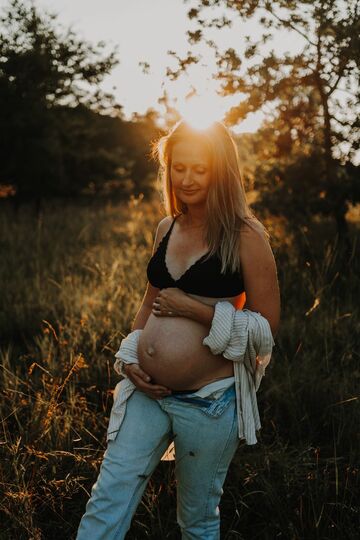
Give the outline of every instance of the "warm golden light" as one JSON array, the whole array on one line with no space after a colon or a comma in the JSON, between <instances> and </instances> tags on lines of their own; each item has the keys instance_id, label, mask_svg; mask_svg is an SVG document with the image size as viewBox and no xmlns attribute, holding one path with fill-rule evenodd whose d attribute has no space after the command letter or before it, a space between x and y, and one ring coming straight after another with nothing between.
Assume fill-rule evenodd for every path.
<instances>
[{"instance_id":1,"label":"warm golden light","mask_svg":"<svg viewBox=\"0 0 360 540\"><path fill-rule=\"evenodd\" d=\"M213 122L221 120L222 115L219 109L219 104L215 102L214 97L203 95L197 95L188 99L181 104L179 102L178 109L180 114L193 128L202 130L208 128Z\"/></svg>"}]
</instances>

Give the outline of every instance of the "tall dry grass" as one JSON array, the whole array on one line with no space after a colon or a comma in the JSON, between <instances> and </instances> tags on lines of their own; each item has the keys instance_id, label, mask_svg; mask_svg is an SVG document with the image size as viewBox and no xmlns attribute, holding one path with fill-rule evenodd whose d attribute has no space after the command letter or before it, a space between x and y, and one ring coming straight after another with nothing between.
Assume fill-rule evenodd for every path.
<instances>
[{"instance_id":1,"label":"tall dry grass","mask_svg":"<svg viewBox=\"0 0 360 540\"><path fill-rule=\"evenodd\" d=\"M0 310L1 360L1 460L0 509L2 516L0 539L73 539L97 474L106 445L106 429L112 402L112 391L119 378L112 368L115 352L123 336L127 334L143 295L146 282L145 266L151 250L153 236L160 213L158 204L133 198L128 204L47 205L40 220L35 219L30 208L24 208L16 219L9 207L0 214L0 243L3 254L0 269L1 306ZM256 447L241 445L230 467L221 504L222 539L352 539L357 537L359 522L359 293L358 220L351 221L353 251L345 262L340 257L335 235L329 235L328 224L320 224L317 231L304 231L296 241L303 248L294 250L295 242L280 220L271 219L267 224L273 234L272 243L277 262L282 301L282 320L272 360L258 394L262 427ZM176 491L173 462L161 462L151 479L134 518L128 538L176 539L180 537L176 522Z\"/></svg>"}]
</instances>

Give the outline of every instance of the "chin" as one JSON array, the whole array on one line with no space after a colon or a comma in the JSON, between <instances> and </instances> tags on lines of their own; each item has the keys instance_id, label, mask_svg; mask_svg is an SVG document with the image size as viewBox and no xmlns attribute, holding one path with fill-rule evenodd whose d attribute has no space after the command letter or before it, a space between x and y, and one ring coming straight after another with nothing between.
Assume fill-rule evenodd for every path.
<instances>
[{"instance_id":1,"label":"chin","mask_svg":"<svg viewBox=\"0 0 360 540\"><path fill-rule=\"evenodd\" d=\"M179 200L183 203L191 206L192 205L205 204L207 198L201 194L186 195L182 194L179 196L180 195L177 196Z\"/></svg>"}]
</instances>

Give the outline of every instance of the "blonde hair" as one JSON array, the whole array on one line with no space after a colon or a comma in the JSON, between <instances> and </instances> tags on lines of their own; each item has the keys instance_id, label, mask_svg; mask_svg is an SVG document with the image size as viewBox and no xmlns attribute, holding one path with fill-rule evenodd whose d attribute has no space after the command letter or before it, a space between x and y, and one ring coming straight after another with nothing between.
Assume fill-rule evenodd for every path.
<instances>
[{"instance_id":1,"label":"blonde hair","mask_svg":"<svg viewBox=\"0 0 360 540\"><path fill-rule=\"evenodd\" d=\"M166 213L174 217L182 213L187 213L187 205L177 198L173 190L171 180L171 168L172 150L175 144L181 141L195 141L204 144L210 158L211 179L206 202L206 215L205 238L210 251L206 259L218 252L222 263L221 272L225 273L227 269L233 272L240 271L241 267L240 258L240 230L243 223L247 223L251 226L251 219L255 219L261 226L267 236L269 235L264 226L255 216L249 207L240 169L238 152L236 144L226 126L219 122L215 122L208 128L203 130L195 129L184 120L179 120L169 131L166 135L151 143L151 156L159 161L160 166L158 175Z\"/></svg>"}]
</instances>

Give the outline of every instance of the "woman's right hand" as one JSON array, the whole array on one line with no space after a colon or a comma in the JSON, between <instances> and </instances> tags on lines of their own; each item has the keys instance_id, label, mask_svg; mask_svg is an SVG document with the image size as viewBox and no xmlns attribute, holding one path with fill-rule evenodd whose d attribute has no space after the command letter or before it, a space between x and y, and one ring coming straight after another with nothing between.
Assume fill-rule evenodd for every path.
<instances>
[{"instance_id":1,"label":"woman's right hand","mask_svg":"<svg viewBox=\"0 0 360 540\"><path fill-rule=\"evenodd\" d=\"M135 385L138 389L150 397L154 399L159 399L171 394L171 390L165 386L156 384L149 382L151 379L147 373L142 370L138 363L132 363L130 364L124 364L124 370L127 376Z\"/></svg>"}]
</instances>

